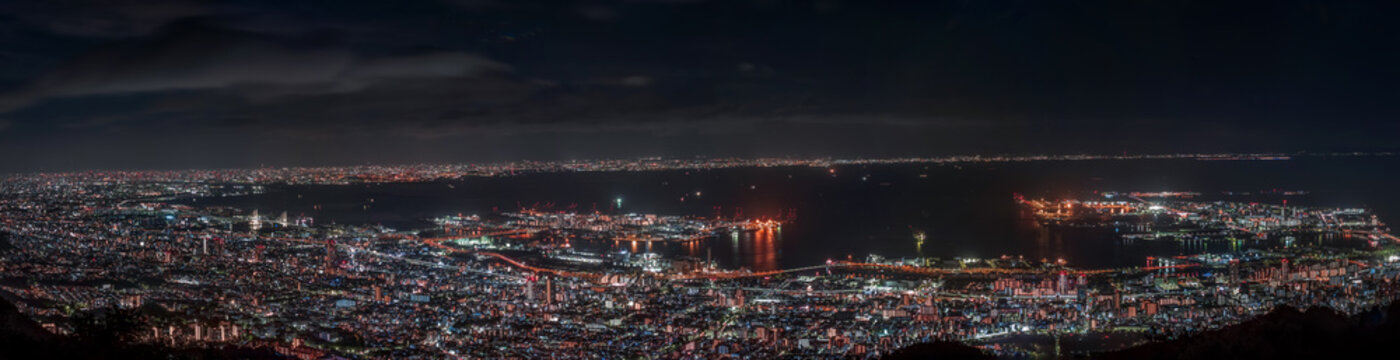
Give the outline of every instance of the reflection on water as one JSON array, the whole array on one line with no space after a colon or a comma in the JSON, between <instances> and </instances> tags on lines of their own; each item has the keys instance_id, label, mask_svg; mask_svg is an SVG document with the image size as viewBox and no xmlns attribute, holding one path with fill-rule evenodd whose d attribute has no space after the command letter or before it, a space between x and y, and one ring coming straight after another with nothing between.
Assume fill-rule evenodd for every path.
<instances>
[{"instance_id":1,"label":"reflection on water","mask_svg":"<svg viewBox=\"0 0 1400 360\"><path fill-rule=\"evenodd\" d=\"M575 248L586 251L627 251L633 253L655 253L671 256L687 256L703 260L715 261L720 267L733 269L744 268L756 271L776 270L783 267L781 261L782 247L782 230L778 228L771 228L756 231L727 233L703 240L683 242L610 241L576 241L570 244Z\"/></svg>"},{"instance_id":2,"label":"reflection on water","mask_svg":"<svg viewBox=\"0 0 1400 360\"><path fill-rule=\"evenodd\" d=\"M756 271L774 270L780 268L781 248L782 242L781 229L769 229L747 232L735 232L704 242L698 242L695 246L708 253L712 251L730 254L726 262L722 259L713 259L723 266L733 268L745 268ZM704 255L697 253L688 254L697 257Z\"/></svg>"},{"instance_id":3,"label":"reflection on water","mask_svg":"<svg viewBox=\"0 0 1400 360\"><path fill-rule=\"evenodd\" d=\"M1124 240L1109 230L1044 228L1035 225L1012 200L1013 194L1047 197L1076 197L1090 191L1197 191L1214 200L1276 203L1286 198L1274 195L1245 198L1223 192L1279 188L1308 190L1307 195L1286 197L1291 205L1339 207L1372 207L1384 222L1400 222L1400 194L1390 181L1400 169L1400 157L1246 162L1175 160L1052 162L993 164L882 166L854 166L834 176L825 169L803 167L621 173L556 173L503 178L471 178L449 187L443 183L336 186L277 186L259 195L200 199L194 206L223 205L271 213L286 212L314 217L317 223L376 223L404 230L432 226L423 219L452 214L480 214L555 204L554 211L595 209L606 212L617 197L626 198L626 212L675 215L774 218L802 215L771 233L720 234L712 239L679 243L619 243L591 244L606 250L686 255L713 261L726 268L746 267L755 270L809 266L828 260L877 254L892 259L926 256L935 258L1021 256L1027 259L1065 259L1072 267L1101 268L1139 265L1148 256L1170 256L1274 246L1311 246L1353 242L1357 239L1320 239L1310 234L1297 234L1290 243L1280 237L1263 242ZM927 234L921 245L913 240L915 230ZM574 238L575 247L590 245Z\"/></svg>"}]
</instances>

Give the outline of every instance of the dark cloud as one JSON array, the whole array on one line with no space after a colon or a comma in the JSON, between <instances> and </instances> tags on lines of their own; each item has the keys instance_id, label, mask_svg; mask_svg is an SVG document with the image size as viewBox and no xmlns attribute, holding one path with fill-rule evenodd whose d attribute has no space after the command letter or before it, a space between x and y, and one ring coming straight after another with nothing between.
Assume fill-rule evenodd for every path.
<instances>
[{"instance_id":1,"label":"dark cloud","mask_svg":"<svg viewBox=\"0 0 1400 360\"><path fill-rule=\"evenodd\" d=\"M567 82L529 77L514 73L512 66L477 54L447 50L424 51L408 54L366 54L339 40L309 39L211 27L203 21L176 22L149 36L105 45L37 78L33 85L0 95L5 110L21 113L57 100L76 101L134 95L158 100L103 110L98 114L53 117L71 129L103 128L120 131L133 126L159 126L165 129L219 128L298 138L371 134L423 138L501 134L643 132L657 135L696 131L706 132L745 131L759 124L808 124L857 123L884 124L883 115L862 117L839 113L812 114L819 111L839 109L805 103L807 96L788 92L781 85L753 83L751 89L718 83L713 79L693 79L660 84L654 76L633 74ZM919 125L906 120L901 126Z\"/></svg>"},{"instance_id":2,"label":"dark cloud","mask_svg":"<svg viewBox=\"0 0 1400 360\"><path fill-rule=\"evenodd\" d=\"M602 22L616 20L619 16L616 10L611 7L601 4L585 4L579 6L578 9L579 14L590 21L598 21Z\"/></svg>"},{"instance_id":3,"label":"dark cloud","mask_svg":"<svg viewBox=\"0 0 1400 360\"><path fill-rule=\"evenodd\" d=\"M30 154L33 158L10 158L1 167L124 167L123 158L142 158L146 167L167 160L173 165L242 164L296 151L303 162L414 161L429 155L449 160L685 154L749 154L906 155L977 152L1262 151L1394 146L1387 133L1400 132L1393 101L1400 98L1400 49L1383 45L1400 31L1385 15L1396 5L1305 1L1257 4L1225 4L1211 1L1054 3L1033 1L975 2L589 0L558 3L465 0L410 2L362 1L18 1L0 3L0 42L0 152ZM163 151L180 146L179 157Z\"/></svg>"},{"instance_id":4,"label":"dark cloud","mask_svg":"<svg viewBox=\"0 0 1400 360\"><path fill-rule=\"evenodd\" d=\"M1 110L16 110L51 98L93 95L211 89L243 87L259 91L249 97L264 97L273 94L352 91L389 79L470 77L489 72L509 71L509 66L477 55L459 52L439 52L400 56L363 56L349 49L333 46L297 47L259 36L231 31L203 28L174 27L151 39L122 43L83 55L73 62L38 78L33 85L0 97Z\"/></svg>"},{"instance_id":5,"label":"dark cloud","mask_svg":"<svg viewBox=\"0 0 1400 360\"><path fill-rule=\"evenodd\" d=\"M146 35L169 23L180 19L211 14L226 8L213 2L190 0L149 1L129 0L13 0L0 4L0 11L21 21L61 34L88 37L111 38L139 36Z\"/></svg>"}]
</instances>

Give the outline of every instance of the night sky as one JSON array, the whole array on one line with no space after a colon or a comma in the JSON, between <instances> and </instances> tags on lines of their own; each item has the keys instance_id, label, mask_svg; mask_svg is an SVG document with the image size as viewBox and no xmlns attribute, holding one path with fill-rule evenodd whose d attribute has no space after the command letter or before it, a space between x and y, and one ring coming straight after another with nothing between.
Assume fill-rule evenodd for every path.
<instances>
[{"instance_id":1,"label":"night sky","mask_svg":"<svg viewBox=\"0 0 1400 360\"><path fill-rule=\"evenodd\" d=\"M1400 143L1400 2L1326 1L1106 1L650 0L600 1L455 0L439 1L134 1L0 0L0 172L88 169L206 168L269 166L695 156L832 156L843 157L1015 153L1395 150Z\"/></svg>"}]
</instances>

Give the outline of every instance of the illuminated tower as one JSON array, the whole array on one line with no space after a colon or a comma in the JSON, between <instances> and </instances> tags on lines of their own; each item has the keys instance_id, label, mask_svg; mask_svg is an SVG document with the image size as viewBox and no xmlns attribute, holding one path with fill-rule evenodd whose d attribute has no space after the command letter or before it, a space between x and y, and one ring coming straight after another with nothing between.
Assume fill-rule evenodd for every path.
<instances>
[{"instance_id":1,"label":"illuminated tower","mask_svg":"<svg viewBox=\"0 0 1400 360\"><path fill-rule=\"evenodd\" d=\"M1057 294L1063 295L1066 291L1067 282L1066 275L1066 271L1061 271L1059 274L1057 284Z\"/></svg>"},{"instance_id":2,"label":"illuminated tower","mask_svg":"<svg viewBox=\"0 0 1400 360\"><path fill-rule=\"evenodd\" d=\"M251 232L256 233L261 227L261 222L258 210L255 209L251 214L249 218L249 225Z\"/></svg>"}]
</instances>

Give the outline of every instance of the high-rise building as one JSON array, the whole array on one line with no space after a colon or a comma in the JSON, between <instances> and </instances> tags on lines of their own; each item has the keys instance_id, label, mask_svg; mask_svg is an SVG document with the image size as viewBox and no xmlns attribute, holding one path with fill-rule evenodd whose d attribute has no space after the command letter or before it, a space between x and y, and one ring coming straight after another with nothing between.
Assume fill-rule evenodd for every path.
<instances>
[{"instance_id":1,"label":"high-rise building","mask_svg":"<svg viewBox=\"0 0 1400 360\"><path fill-rule=\"evenodd\" d=\"M325 262L325 269L327 273L334 273L336 269L335 262L335 258L336 256L334 240L329 238L325 242L326 249Z\"/></svg>"},{"instance_id":2,"label":"high-rise building","mask_svg":"<svg viewBox=\"0 0 1400 360\"><path fill-rule=\"evenodd\" d=\"M554 293L552 283L552 277L546 276L545 279L545 304L550 305L554 300Z\"/></svg>"},{"instance_id":3,"label":"high-rise building","mask_svg":"<svg viewBox=\"0 0 1400 360\"><path fill-rule=\"evenodd\" d=\"M1121 307L1122 294L1120 289L1115 288L1114 292L1113 303L1113 311L1117 313Z\"/></svg>"},{"instance_id":4,"label":"high-rise building","mask_svg":"<svg viewBox=\"0 0 1400 360\"><path fill-rule=\"evenodd\" d=\"M1230 283L1233 285L1238 285L1240 281L1239 272L1239 259L1234 259L1230 261Z\"/></svg>"}]
</instances>

